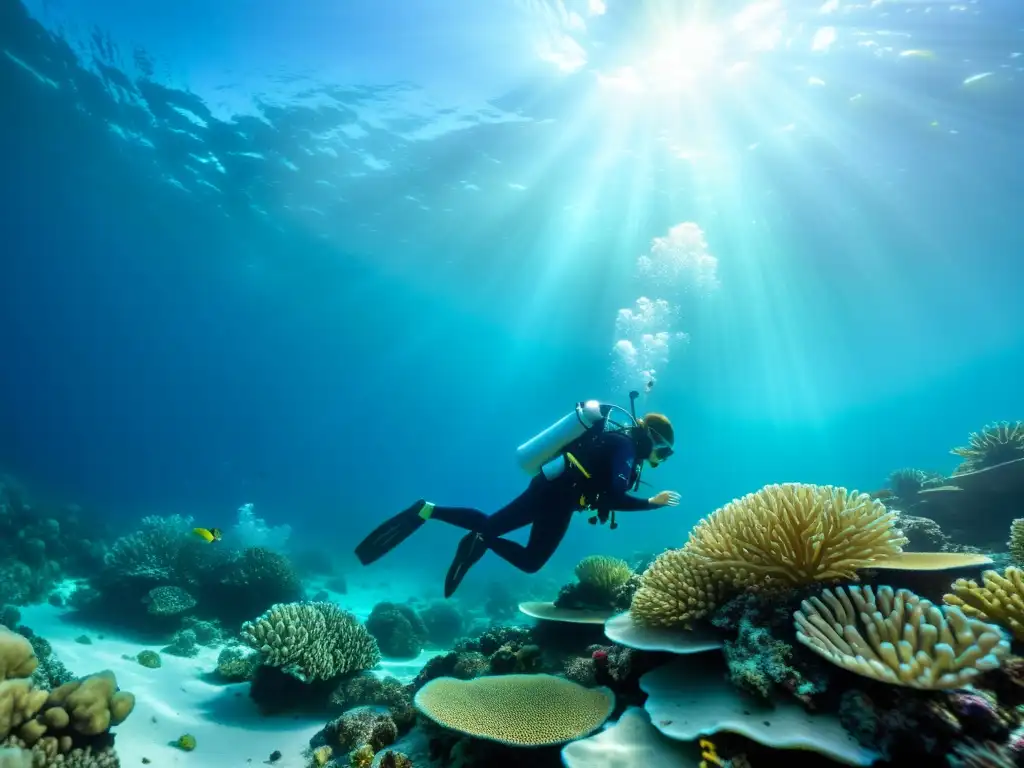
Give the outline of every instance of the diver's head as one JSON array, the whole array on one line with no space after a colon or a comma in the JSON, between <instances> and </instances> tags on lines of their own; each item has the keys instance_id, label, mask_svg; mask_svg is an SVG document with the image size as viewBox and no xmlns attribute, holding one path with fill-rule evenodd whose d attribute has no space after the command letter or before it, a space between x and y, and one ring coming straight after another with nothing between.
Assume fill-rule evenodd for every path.
<instances>
[{"instance_id":1,"label":"diver's head","mask_svg":"<svg viewBox=\"0 0 1024 768\"><path fill-rule=\"evenodd\" d=\"M641 447L641 455L652 467L656 467L666 460L673 454L674 437L674 430L668 418L662 414L656 413L647 413L639 422L641 437L639 443Z\"/></svg>"}]
</instances>

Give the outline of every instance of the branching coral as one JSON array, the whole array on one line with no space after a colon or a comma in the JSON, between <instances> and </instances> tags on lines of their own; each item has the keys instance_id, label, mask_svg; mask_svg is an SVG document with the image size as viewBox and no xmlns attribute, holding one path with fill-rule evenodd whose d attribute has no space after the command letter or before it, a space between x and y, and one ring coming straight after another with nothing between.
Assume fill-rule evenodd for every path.
<instances>
[{"instance_id":1,"label":"branching coral","mask_svg":"<svg viewBox=\"0 0 1024 768\"><path fill-rule=\"evenodd\" d=\"M682 550L671 550L661 555L645 572L630 608L636 622L652 626L684 626L704 616L725 597L750 588L790 587L841 579L856 580L858 570L878 560L900 553L906 539L894 525L899 517L870 496L839 487L798 484L769 485L716 511L696 525Z\"/></svg>"},{"instance_id":2,"label":"branching coral","mask_svg":"<svg viewBox=\"0 0 1024 768\"><path fill-rule=\"evenodd\" d=\"M983 469L1024 457L1024 421L995 423L987 425L979 432L970 433L968 446L955 448L950 452L964 460L953 474L962 474Z\"/></svg>"},{"instance_id":3,"label":"branching coral","mask_svg":"<svg viewBox=\"0 0 1024 768\"><path fill-rule=\"evenodd\" d=\"M643 573L640 586L633 598L630 611L636 623L651 626L687 626L693 621L707 616L730 593L730 587L726 581L717 577L712 562L684 548L665 552Z\"/></svg>"},{"instance_id":4,"label":"branching coral","mask_svg":"<svg viewBox=\"0 0 1024 768\"><path fill-rule=\"evenodd\" d=\"M989 621L997 623L1008 628L1017 640L1024 641L1024 570L1012 566L1005 569L1002 575L993 570L985 571L982 575L982 585L970 579L957 579L952 586L952 593L944 595L944 602L950 605L959 607L967 615L983 621Z\"/></svg>"},{"instance_id":5,"label":"branching coral","mask_svg":"<svg viewBox=\"0 0 1024 768\"><path fill-rule=\"evenodd\" d=\"M941 474L915 469L904 468L892 472L888 479L888 487L899 500L905 503L914 501L919 491L929 486L939 483L943 480Z\"/></svg>"},{"instance_id":6,"label":"branching coral","mask_svg":"<svg viewBox=\"0 0 1024 768\"><path fill-rule=\"evenodd\" d=\"M1010 527L1010 538L1007 544L1012 563L1017 566L1024 566L1024 518L1012 520Z\"/></svg>"},{"instance_id":7,"label":"branching coral","mask_svg":"<svg viewBox=\"0 0 1024 768\"><path fill-rule=\"evenodd\" d=\"M1011 648L999 627L968 617L956 606L937 607L907 590L894 591L889 587L853 587L823 590L821 597L803 601L794 615L798 641L837 665L864 676L892 684L925 689L955 688L964 686L979 674L997 668Z\"/></svg>"},{"instance_id":8,"label":"branching coral","mask_svg":"<svg viewBox=\"0 0 1024 768\"><path fill-rule=\"evenodd\" d=\"M193 518L173 515L168 517L148 516L142 519L140 529L116 540L105 557L105 567L117 578L145 578L157 581L171 582L180 579L179 561L186 546L199 546L188 539L188 532L192 529Z\"/></svg>"},{"instance_id":9,"label":"branching coral","mask_svg":"<svg viewBox=\"0 0 1024 768\"><path fill-rule=\"evenodd\" d=\"M264 663L276 667L303 681L326 680L346 674L372 668L380 661L380 653L375 641L354 615L331 602L277 604L253 622L246 622L241 628L241 637L249 645L263 653Z\"/></svg>"}]
</instances>

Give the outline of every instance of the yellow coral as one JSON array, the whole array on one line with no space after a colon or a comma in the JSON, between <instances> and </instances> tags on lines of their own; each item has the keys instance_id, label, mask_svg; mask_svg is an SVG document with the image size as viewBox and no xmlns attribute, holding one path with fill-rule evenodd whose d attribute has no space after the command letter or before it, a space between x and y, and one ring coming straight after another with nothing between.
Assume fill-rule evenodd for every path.
<instances>
[{"instance_id":1,"label":"yellow coral","mask_svg":"<svg viewBox=\"0 0 1024 768\"><path fill-rule=\"evenodd\" d=\"M730 595L753 587L798 586L817 582L857 578L857 570L901 552L901 547L907 540L895 526L897 516L868 495L840 487L797 484L769 485L713 512L695 527L683 549L664 552L644 573L630 609L638 623L650 626L685 626L705 616Z\"/></svg>"},{"instance_id":2,"label":"yellow coral","mask_svg":"<svg viewBox=\"0 0 1024 768\"><path fill-rule=\"evenodd\" d=\"M38 664L33 648L26 638L0 625L0 681L12 678L24 678L30 676L35 670Z\"/></svg>"},{"instance_id":3,"label":"yellow coral","mask_svg":"<svg viewBox=\"0 0 1024 768\"><path fill-rule=\"evenodd\" d=\"M372 765L375 754L371 745L365 744L350 753L349 757L349 761L351 768L368 768Z\"/></svg>"},{"instance_id":4,"label":"yellow coral","mask_svg":"<svg viewBox=\"0 0 1024 768\"><path fill-rule=\"evenodd\" d=\"M618 558L599 555L584 557L575 567L575 576L580 583L610 593L620 587L628 581L632 575L632 570L626 562Z\"/></svg>"},{"instance_id":5,"label":"yellow coral","mask_svg":"<svg viewBox=\"0 0 1024 768\"><path fill-rule=\"evenodd\" d=\"M991 424L984 426L980 432L971 433L969 437L969 446L954 448L951 453L963 459L961 465L954 471L954 475L968 473L1024 457L1024 422L1017 421Z\"/></svg>"},{"instance_id":6,"label":"yellow coral","mask_svg":"<svg viewBox=\"0 0 1024 768\"><path fill-rule=\"evenodd\" d=\"M851 586L824 590L819 597L803 601L794 615L798 641L835 664L863 676L892 684L921 689L962 688L979 674L997 668L1010 651L1010 644L999 627L969 618L956 606L939 607L907 590L894 591L890 586L876 588Z\"/></svg>"},{"instance_id":7,"label":"yellow coral","mask_svg":"<svg viewBox=\"0 0 1024 768\"><path fill-rule=\"evenodd\" d=\"M726 570L737 588L774 579L794 586L838 579L855 579L857 570L877 559L899 553L907 540L894 525L898 516L867 495L839 487L791 483L767 486L721 508L700 522L693 530L686 548L714 563L716 571Z\"/></svg>"},{"instance_id":8,"label":"yellow coral","mask_svg":"<svg viewBox=\"0 0 1024 768\"><path fill-rule=\"evenodd\" d=\"M979 585L976 581L967 579L957 579L952 586L952 593L944 595L944 600L947 604L960 607L966 615L985 621L994 622L1010 629L1017 640L1024 641L1024 571L1012 566L1005 569L1002 575L993 570L985 571L982 575L983 584Z\"/></svg>"},{"instance_id":9,"label":"yellow coral","mask_svg":"<svg viewBox=\"0 0 1024 768\"><path fill-rule=\"evenodd\" d=\"M331 746L325 745L315 749L312 754L314 764L319 768L326 765L331 759L333 755L333 750Z\"/></svg>"},{"instance_id":10,"label":"yellow coral","mask_svg":"<svg viewBox=\"0 0 1024 768\"><path fill-rule=\"evenodd\" d=\"M450 678L437 678L424 685L415 695L415 703L420 712L441 726L473 737L515 746L535 747L561 744L588 735L603 724L614 707L614 696L610 690L603 688L586 688L563 678L545 674L487 676L469 680Z\"/></svg>"},{"instance_id":11,"label":"yellow coral","mask_svg":"<svg viewBox=\"0 0 1024 768\"><path fill-rule=\"evenodd\" d=\"M688 626L694 621L708 615L729 591L725 581L716 577L711 565L707 560L683 548L665 552L657 558L642 576L639 587L632 600L630 611L636 622L648 626Z\"/></svg>"}]
</instances>

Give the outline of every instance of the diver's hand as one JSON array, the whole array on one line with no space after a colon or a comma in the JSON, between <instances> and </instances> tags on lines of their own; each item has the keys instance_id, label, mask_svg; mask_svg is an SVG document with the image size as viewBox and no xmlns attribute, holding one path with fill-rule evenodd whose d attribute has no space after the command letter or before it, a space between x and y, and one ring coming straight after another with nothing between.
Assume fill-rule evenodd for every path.
<instances>
[{"instance_id":1,"label":"diver's hand","mask_svg":"<svg viewBox=\"0 0 1024 768\"><path fill-rule=\"evenodd\" d=\"M647 499L649 502L657 506L675 506L679 505L681 498L679 493L672 491L663 491Z\"/></svg>"}]
</instances>

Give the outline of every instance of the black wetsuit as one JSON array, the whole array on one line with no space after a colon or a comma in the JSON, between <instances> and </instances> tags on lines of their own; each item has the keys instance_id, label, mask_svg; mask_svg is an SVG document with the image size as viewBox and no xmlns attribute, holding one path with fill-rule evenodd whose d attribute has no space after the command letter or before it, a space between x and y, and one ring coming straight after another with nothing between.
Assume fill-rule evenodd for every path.
<instances>
[{"instance_id":1,"label":"black wetsuit","mask_svg":"<svg viewBox=\"0 0 1024 768\"><path fill-rule=\"evenodd\" d=\"M622 432L605 433L573 455L591 476L589 480L570 464L559 477L549 481L543 474L537 474L523 493L491 515L474 508L434 506L431 518L480 534L489 549L517 568L528 573L537 573L555 552L565 535L574 514L592 504L603 511L641 511L656 508L648 500L633 496L627 492L634 484L639 464L635 442ZM523 545L500 537L512 531L532 525L527 544Z\"/></svg>"}]
</instances>

